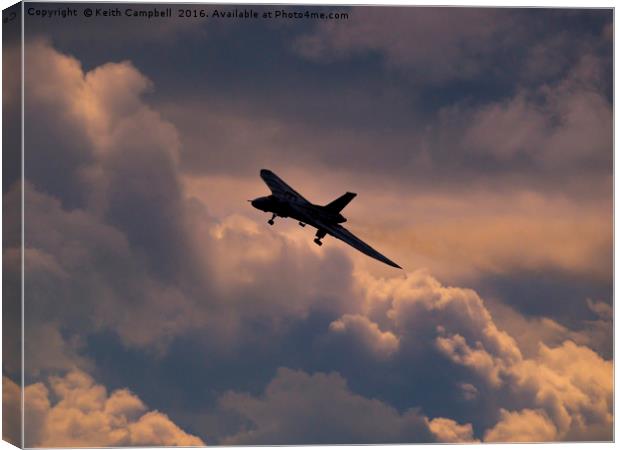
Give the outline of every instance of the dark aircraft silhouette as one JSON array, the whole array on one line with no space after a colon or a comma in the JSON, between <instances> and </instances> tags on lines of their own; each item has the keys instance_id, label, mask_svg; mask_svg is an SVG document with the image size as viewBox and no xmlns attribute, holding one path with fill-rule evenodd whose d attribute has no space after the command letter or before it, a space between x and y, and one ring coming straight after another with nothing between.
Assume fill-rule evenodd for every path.
<instances>
[{"instance_id":1,"label":"dark aircraft silhouette","mask_svg":"<svg viewBox=\"0 0 620 450\"><path fill-rule=\"evenodd\" d=\"M257 198L251 201L252 206L260 210L272 213L272 217L268 221L269 225L274 225L274 220L277 216L285 218L290 217L298 220L300 226L311 225L317 229L314 241L317 245L322 246L321 239L327 234L343 241L367 255L396 268L401 267L375 250L359 239L339 224L347 221L339 212L358 194L348 192L324 206L312 204L271 171L262 168L260 175L272 192L272 195Z\"/></svg>"}]
</instances>

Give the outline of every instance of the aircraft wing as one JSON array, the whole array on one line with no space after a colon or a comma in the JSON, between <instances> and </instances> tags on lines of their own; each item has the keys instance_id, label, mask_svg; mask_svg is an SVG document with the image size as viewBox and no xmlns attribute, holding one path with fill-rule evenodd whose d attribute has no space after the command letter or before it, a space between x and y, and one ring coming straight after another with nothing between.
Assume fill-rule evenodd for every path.
<instances>
[{"instance_id":1,"label":"aircraft wing","mask_svg":"<svg viewBox=\"0 0 620 450\"><path fill-rule=\"evenodd\" d=\"M393 267L401 269L403 268L401 267L380 253L358 238L345 228L339 225L325 225L321 224L320 228L332 236L343 241L365 254L373 258L383 262Z\"/></svg>"},{"instance_id":2,"label":"aircraft wing","mask_svg":"<svg viewBox=\"0 0 620 450\"><path fill-rule=\"evenodd\" d=\"M263 168L260 172L261 177L275 196L282 199L289 200L297 199L301 202L310 203L300 194L292 188L274 173L271 171Z\"/></svg>"}]
</instances>

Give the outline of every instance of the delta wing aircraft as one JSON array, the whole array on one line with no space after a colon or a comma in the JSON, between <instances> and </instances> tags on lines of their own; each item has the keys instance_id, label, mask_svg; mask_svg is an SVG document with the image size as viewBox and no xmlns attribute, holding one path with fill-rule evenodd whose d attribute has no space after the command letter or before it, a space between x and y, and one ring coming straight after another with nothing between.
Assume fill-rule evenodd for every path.
<instances>
[{"instance_id":1,"label":"delta wing aircraft","mask_svg":"<svg viewBox=\"0 0 620 450\"><path fill-rule=\"evenodd\" d=\"M396 268L401 267L362 241L342 226L340 224L348 221L340 213L357 194L348 192L324 206L313 204L307 200L271 171L263 168L259 174L272 192L272 195L260 197L250 201L253 207L266 212L272 213L272 217L267 221L272 226L276 217L285 218L289 217L299 221L299 225L303 227L307 224L317 229L314 241L317 245L322 246L321 239L328 234L343 241L365 254Z\"/></svg>"}]
</instances>

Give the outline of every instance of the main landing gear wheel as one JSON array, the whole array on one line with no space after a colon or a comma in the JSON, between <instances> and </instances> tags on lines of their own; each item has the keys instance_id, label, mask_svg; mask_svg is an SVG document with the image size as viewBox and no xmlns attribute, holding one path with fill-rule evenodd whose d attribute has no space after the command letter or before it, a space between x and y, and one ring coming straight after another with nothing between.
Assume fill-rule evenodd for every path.
<instances>
[{"instance_id":1,"label":"main landing gear wheel","mask_svg":"<svg viewBox=\"0 0 620 450\"><path fill-rule=\"evenodd\" d=\"M276 214L273 214L271 218L272 219L269 219L267 223L270 225L274 225L274 220L276 216Z\"/></svg>"},{"instance_id":2,"label":"main landing gear wheel","mask_svg":"<svg viewBox=\"0 0 620 450\"><path fill-rule=\"evenodd\" d=\"M305 223L301 222L299 222L299 224L301 227L305 227L307 225Z\"/></svg>"},{"instance_id":3,"label":"main landing gear wheel","mask_svg":"<svg viewBox=\"0 0 620 450\"><path fill-rule=\"evenodd\" d=\"M318 229L315 236L314 243L315 243L320 246L322 245L321 239L326 236L326 231L321 229Z\"/></svg>"}]
</instances>

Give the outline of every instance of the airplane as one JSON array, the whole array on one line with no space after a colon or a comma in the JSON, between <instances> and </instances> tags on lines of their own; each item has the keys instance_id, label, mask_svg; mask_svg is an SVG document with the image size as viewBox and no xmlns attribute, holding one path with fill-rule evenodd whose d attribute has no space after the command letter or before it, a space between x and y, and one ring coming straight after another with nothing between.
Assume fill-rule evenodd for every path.
<instances>
[{"instance_id":1,"label":"airplane","mask_svg":"<svg viewBox=\"0 0 620 450\"><path fill-rule=\"evenodd\" d=\"M304 227L308 224L317 229L314 241L317 245L322 246L322 239L328 234L348 244L367 255L396 268L403 269L401 267L362 241L340 225L348 220L340 213L357 194L350 192L346 193L324 206L313 204L307 200L271 171L266 169L261 169L260 176L272 192L269 196L260 197L250 201L252 206L262 211L272 213L272 217L267 222L273 226L275 217L292 218L298 221L300 226Z\"/></svg>"}]
</instances>

